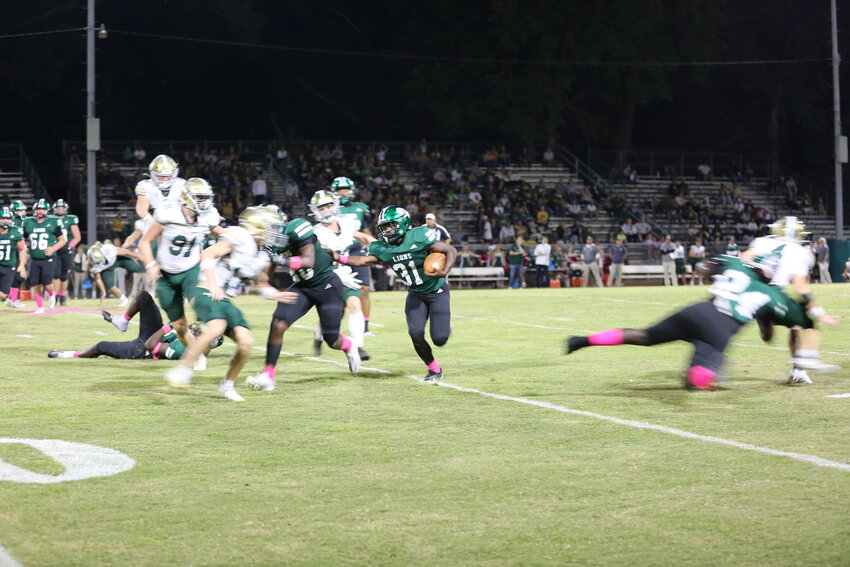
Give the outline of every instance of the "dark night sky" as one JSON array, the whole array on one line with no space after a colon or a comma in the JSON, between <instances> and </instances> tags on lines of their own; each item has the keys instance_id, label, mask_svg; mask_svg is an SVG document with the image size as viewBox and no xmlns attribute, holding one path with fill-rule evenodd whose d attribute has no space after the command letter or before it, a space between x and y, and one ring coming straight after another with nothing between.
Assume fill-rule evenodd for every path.
<instances>
[{"instance_id":1,"label":"dark night sky","mask_svg":"<svg viewBox=\"0 0 850 567\"><path fill-rule=\"evenodd\" d=\"M618 61L677 61L830 57L829 2L731 0L657 1L484 0L415 2L318 0L154 0L98 2L97 20L112 30L108 39L98 41L98 109L104 140L143 139L342 139L512 141L556 140L583 156L587 149L621 147L767 153L773 149L783 162L814 176L828 167L832 146L830 63L669 69L553 66L436 61L310 53L195 43L126 35L124 31L331 50L527 60ZM0 104L4 110L0 142L23 142L47 180L60 183L61 140L84 137L84 39L79 31L59 35L0 40ZM0 23L0 35L84 26L84 0L37 0L13 3ZM850 54L850 39L842 34L842 52ZM770 137L771 119L778 133Z\"/></svg>"}]
</instances>

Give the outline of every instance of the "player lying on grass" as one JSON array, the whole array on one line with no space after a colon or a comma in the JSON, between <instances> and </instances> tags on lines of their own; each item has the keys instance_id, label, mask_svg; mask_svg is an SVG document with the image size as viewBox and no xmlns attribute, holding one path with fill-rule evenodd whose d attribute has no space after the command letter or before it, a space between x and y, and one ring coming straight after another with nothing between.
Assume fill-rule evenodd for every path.
<instances>
[{"instance_id":1,"label":"player lying on grass","mask_svg":"<svg viewBox=\"0 0 850 567\"><path fill-rule=\"evenodd\" d=\"M49 358L95 358L101 356L106 356L118 359L141 359L152 358L158 360L166 359L170 360L179 359L184 351L184 346L177 338L176 332L168 325L164 326L159 309L146 291L141 291L128 305L127 312L133 316L138 312L140 316L140 328L138 338L124 342L102 341L82 351L71 351L53 350L48 353ZM125 331L129 320L112 314L107 311L102 311L103 318L121 331ZM189 328L197 336L201 331L199 323ZM220 346L220 342L212 346Z\"/></svg>"},{"instance_id":2,"label":"player lying on grass","mask_svg":"<svg viewBox=\"0 0 850 567\"><path fill-rule=\"evenodd\" d=\"M694 346L694 352L686 378L686 387L694 386L701 389L713 389L716 385L716 378L724 358L723 352L731 339L741 327L756 317L770 317L788 324L806 325L809 319L803 305L790 299L779 288L765 284L766 277L734 257L724 256L698 264L704 275L713 276L713 283L709 289L712 299L686 307L647 329L612 329L586 336L572 336L567 339L567 354L588 346L602 346L629 345L652 346L678 340L690 341Z\"/></svg>"},{"instance_id":3,"label":"player lying on grass","mask_svg":"<svg viewBox=\"0 0 850 567\"><path fill-rule=\"evenodd\" d=\"M434 381L442 378L442 369L433 354L431 347L425 338L425 327L430 318L430 336L436 346L443 346L447 341L451 331L451 319L449 287L445 280L457 257L457 249L441 241L425 226L413 228L409 213L400 206L388 206L381 211L377 223L377 231L382 239L371 243L365 256L344 256L330 250L334 261L344 265L359 266L370 266L384 261L408 287L405 311L409 334L418 355L428 369L424 381ZM430 274L425 273L425 259L432 252L446 254L446 261L442 269Z\"/></svg>"}]
</instances>

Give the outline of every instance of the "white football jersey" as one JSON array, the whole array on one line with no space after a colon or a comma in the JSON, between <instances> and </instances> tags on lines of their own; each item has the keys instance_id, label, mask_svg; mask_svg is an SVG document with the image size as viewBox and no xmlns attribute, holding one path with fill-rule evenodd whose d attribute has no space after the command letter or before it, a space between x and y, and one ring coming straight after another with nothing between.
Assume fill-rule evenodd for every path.
<instances>
[{"instance_id":1,"label":"white football jersey","mask_svg":"<svg viewBox=\"0 0 850 567\"><path fill-rule=\"evenodd\" d=\"M317 223L313 225L314 232L320 244L324 247L344 255L351 247L354 240L354 232L359 230L360 222L355 216L337 216L335 220L338 222L340 230L338 233L331 229L327 224L321 223ZM351 267L347 265L336 264L334 271L345 282L347 278L351 278L355 277L354 273Z\"/></svg>"},{"instance_id":2,"label":"white football jersey","mask_svg":"<svg viewBox=\"0 0 850 567\"><path fill-rule=\"evenodd\" d=\"M258 247L253 236L243 228L238 226L227 227L220 237L233 245L233 251L227 255L218 259L215 269L215 276L218 284L229 297L239 296L245 280L253 279L270 264L270 259L267 253ZM207 280L205 275L202 271L199 277L199 283Z\"/></svg>"},{"instance_id":3,"label":"white football jersey","mask_svg":"<svg viewBox=\"0 0 850 567\"><path fill-rule=\"evenodd\" d=\"M103 243L100 248L103 255L102 261L90 264L90 271L93 273L99 273L108 269L114 265L117 259L117 249L112 243Z\"/></svg>"},{"instance_id":4,"label":"white football jersey","mask_svg":"<svg viewBox=\"0 0 850 567\"><path fill-rule=\"evenodd\" d=\"M811 252L797 242L781 238L761 237L753 240L750 246L756 253L758 263L773 271L773 276L769 284L782 287L787 286L794 275L808 276L811 269L814 264L814 258Z\"/></svg>"},{"instance_id":5,"label":"white football jersey","mask_svg":"<svg viewBox=\"0 0 850 567\"><path fill-rule=\"evenodd\" d=\"M149 207L155 209L166 201L172 201L180 204L183 185L185 184L185 179L177 177L173 181L167 195L163 193L151 179L144 179L138 182L135 188L135 194L138 196L146 196L149 200Z\"/></svg>"},{"instance_id":6,"label":"white football jersey","mask_svg":"<svg viewBox=\"0 0 850 567\"><path fill-rule=\"evenodd\" d=\"M220 215L215 207L211 207L209 211L198 215L195 223L190 224L186 218L180 204L170 201L165 201L154 211L153 218L164 227L158 244L157 259L162 271L172 274L183 273L195 267L199 262L204 239L214 227L219 226L220 220Z\"/></svg>"}]
</instances>

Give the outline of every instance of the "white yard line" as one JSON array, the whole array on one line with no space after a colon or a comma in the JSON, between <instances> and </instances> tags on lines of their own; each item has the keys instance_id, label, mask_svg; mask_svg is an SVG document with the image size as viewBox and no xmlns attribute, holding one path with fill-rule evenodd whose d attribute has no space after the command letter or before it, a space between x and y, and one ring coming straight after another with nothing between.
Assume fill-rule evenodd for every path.
<instances>
[{"instance_id":1,"label":"white yard line","mask_svg":"<svg viewBox=\"0 0 850 567\"><path fill-rule=\"evenodd\" d=\"M22 564L17 561L1 544L0 546L0 567L22 567Z\"/></svg>"}]
</instances>

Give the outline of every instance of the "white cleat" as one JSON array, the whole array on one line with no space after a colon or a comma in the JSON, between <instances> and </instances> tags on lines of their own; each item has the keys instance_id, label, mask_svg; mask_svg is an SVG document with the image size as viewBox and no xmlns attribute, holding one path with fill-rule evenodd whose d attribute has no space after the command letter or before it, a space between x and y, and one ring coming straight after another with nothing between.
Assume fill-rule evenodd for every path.
<instances>
[{"instance_id":1,"label":"white cleat","mask_svg":"<svg viewBox=\"0 0 850 567\"><path fill-rule=\"evenodd\" d=\"M11 299L10 298L6 298L5 301L6 306L9 307L14 308L15 306Z\"/></svg>"},{"instance_id":2,"label":"white cleat","mask_svg":"<svg viewBox=\"0 0 850 567\"><path fill-rule=\"evenodd\" d=\"M173 387L186 388L190 386L192 382L192 370L180 365L178 365L168 370L165 375L165 379L168 384Z\"/></svg>"},{"instance_id":3,"label":"white cleat","mask_svg":"<svg viewBox=\"0 0 850 567\"><path fill-rule=\"evenodd\" d=\"M824 362L817 358L811 357L795 357L792 361L795 367L800 369L811 370L819 374L826 374L834 372L841 368L837 365L829 364Z\"/></svg>"},{"instance_id":4,"label":"white cleat","mask_svg":"<svg viewBox=\"0 0 850 567\"><path fill-rule=\"evenodd\" d=\"M224 379L219 384L219 394L223 397L230 400L234 401L239 402L245 401L243 397L235 391L234 382Z\"/></svg>"},{"instance_id":5,"label":"white cleat","mask_svg":"<svg viewBox=\"0 0 850 567\"><path fill-rule=\"evenodd\" d=\"M198 371L205 371L207 368L207 360L205 355L201 354L196 361L193 366L193 370Z\"/></svg>"},{"instance_id":6,"label":"white cleat","mask_svg":"<svg viewBox=\"0 0 850 567\"><path fill-rule=\"evenodd\" d=\"M41 308L37 308L35 312L35 314L45 314L46 312L44 308L43 307Z\"/></svg>"},{"instance_id":7,"label":"white cleat","mask_svg":"<svg viewBox=\"0 0 850 567\"><path fill-rule=\"evenodd\" d=\"M365 331L363 336L366 337L372 337L377 336L371 331Z\"/></svg>"},{"instance_id":8,"label":"white cleat","mask_svg":"<svg viewBox=\"0 0 850 567\"><path fill-rule=\"evenodd\" d=\"M361 361L357 347L352 345L349 351L345 353L348 360L349 369L351 373L357 373L361 366Z\"/></svg>"},{"instance_id":9,"label":"white cleat","mask_svg":"<svg viewBox=\"0 0 850 567\"><path fill-rule=\"evenodd\" d=\"M126 296L122 296L119 303L119 307L123 307L129 304L129 298Z\"/></svg>"},{"instance_id":10,"label":"white cleat","mask_svg":"<svg viewBox=\"0 0 850 567\"><path fill-rule=\"evenodd\" d=\"M262 391L272 391L275 389L276 383L274 379L266 372L260 372L258 373L247 377L245 383L247 385L255 390Z\"/></svg>"},{"instance_id":11,"label":"white cleat","mask_svg":"<svg viewBox=\"0 0 850 567\"><path fill-rule=\"evenodd\" d=\"M14 308L22 309L21 308L26 308L26 304L24 303L20 300L17 300L10 305Z\"/></svg>"},{"instance_id":12,"label":"white cleat","mask_svg":"<svg viewBox=\"0 0 850 567\"><path fill-rule=\"evenodd\" d=\"M805 369L799 368L795 368L790 371L788 378L788 383L795 384L812 384L812 381Z\"/></svg>"},{"instance_id":13,"label":"white cleat","mask_svg":"<svg viewBox=\"0 0 850 567\"><path fill-rule=\"evenodd\" d=\"M49 309L53 309L55 307L56 303L56 295L50 295L48 298L47 308Z\"/></svg>"}]
</instances>

